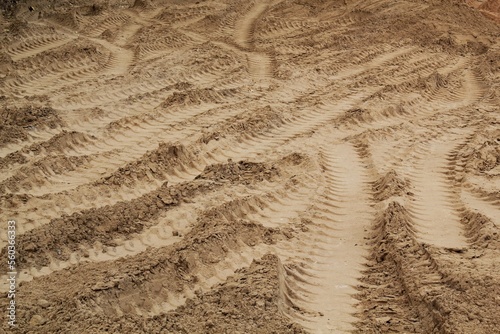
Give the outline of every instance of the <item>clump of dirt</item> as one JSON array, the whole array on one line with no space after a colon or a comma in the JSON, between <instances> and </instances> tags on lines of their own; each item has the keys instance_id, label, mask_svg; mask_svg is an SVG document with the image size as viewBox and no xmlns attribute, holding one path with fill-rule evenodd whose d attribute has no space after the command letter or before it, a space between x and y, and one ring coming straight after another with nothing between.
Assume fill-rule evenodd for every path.
<instances>
[{"instance_id":1,"label":"clump of dirt","mask_svg":"<svg viewBox=\"0 0 500 334\"><path fill-rule=\"evenodd\" d=\"M500 130L496 129L492 130L485 129L476 133L474 136L461 151L459 154L460 157L465 163L466 172L481 175L488 174L500 165Z\"/></svg>"},{"instance_id":2,"label":"clump of dirt","mask_svg":"<svg viewBox=\"0 0 500 334\"><path fill-rule=\"evenodd\" d=\"M153 4L151 0L135 0L133 6L131 7L136 8L147 9L154 8Z\"/></svg>"},{"instance_id":3,"label":"clump of dirt","mask_svg":"<svg viewBox=\"0 0 500 334\"><path fill-rule=\"evenodd\" d=\"M117 37L117 32L115 31L109 30L111 29L107 29L103 31L100 36L101 38L111 42Z\"/></svg>"},{"instance_id":4,"label":"clump of dirt","mask_svg":"<svg viewBox=\"0 0 500 334\"><path fill-rule=\"evenodd\" d=\"M198 141L199 142L207 144L211 141L236 135L237 136L241 136L246 133L257 134L267 129L281 125L284 121L284 118L281 112L276 111L269 106L247 113L241 114L231 118L221 124L217 124L213 126L208 130L204 130L202 135Z\"/></svg>"},{"instance_id":5,"label":"clump of dirt","mask_svg":"<svg viewBox=\"0 0 500 334\"><path fill-rule=\"evenodd\" d=\"M372 188L374 194L374 198L378 201L383 201L396 196L411 195L411 192L409 190L410 185L410 181L406 179L404 180L401 179L394 170L390 170L389 172L382 177L373 183Z\"/></svg>"},{"instance_id":6,"label":"clump of dirt","mask_svg":"<svg viewBox=\"0 0 500 334\"><path fill-rule=\"evenodd\" d=\"M157 179L163 179L166 173L172 172L176 168L182 168L183 165L189 165L195 160L195 156L184 146L178 143L174 144L168 143L160 143L157 149L147 153L140 159L120 168L115 172L93 183L94 186L103 185L114 185L119 186L132 184L137 180L147 179L149 175Z\"/></svg>"},{"instance_id":7,"label":"clump of dirt","mask_svg":"<svg viewBox=\"0 0 500 334\"><path fill-rule=\"evenodd\" d=\"M417 332L431 332L437 330L444 333L466 332L471 331L488 332L496 327L493 312L498 308L496 298L486 291L493 288L495 280L492 276L482 276L476 271L474 262L464 261L463 253L469 253L468 249L452 250L444 250L449 252L447 257L442 256L443 250L439 250L419 242L415 236L412 219L408 211L400 204L392 201L376 220L373 235L373 251L368 266L377 269L382 262L396 270L398 280L389 284L401 284L404 295L411 303L413 311L418 310L418 317L411 321L416 325L420 323L420 328ZM374 320L378 317L376 308L377 302L368 302L369 306L365 310L365 316ZM472 226L485 224L476 224L480 217L467 215L463 222ZM441 279L440 283L428 284L429 280L438 275ZM418 275L400 268L413 268L419 268ZM465 326L466 320L484 319ZM363 293L371 294L369 287L362 287ZM368 273L368 278L376 278L370 269ZM476 255L474 249L468 257L474 259ZM475 239L471 234L476 232L471 227L469 237ZM378 318L385 321L388 317ZM368 326L366 320L362 326ZM461 267L460 272L455 269ZM494 268L483 269L488 271ZM398 312L397 319L401 318ZM474 219L476 223L470 223ZM492 266L487 262L486 266ZM481 242L485 239L480 237ZM495 252L492 256L497 256Z\"/></svg>"},{"instance_id":8,"label":"clump of dirt","mask_svg":"<svg viewBox=\"0 0 500 334\"><path fill-rule=\"evenodd\" d=\"M376 221L373 233L376 243L382 247L386 247L387 241L399 242L404 242L410 240L414 235L414 230L410 216L406 208L397 202L391 202L383 212L379 216ZM378 262L385 260L387 253L386 251L376 251L378 258L374 259ZM381 241L385 239L386 241Z\"/></svg>"},{"instance_id":9,"label":"clump of dirt","mask_svg":"<svg viewBox=\"0 0 500 334\"><path fill-rule=\"evenodd\" d=\"M52 107L36 106L30 106L32 105L24 107L9 107L5 108L0 111L0 117L2 118L4 125L24 127L29 127L46 126L53 128L60 126L62 122L56 111Z\"/></svg>"},{"instance_id":10,"label":"clump of dirt","mask_svg":"<svg viewBox=\"0 0 500 334\"><path fill-rule=\"evenodd\" d=\"M225 164L216 164L207 166L201 174L195 178L200 179L208 179L218 181L242 182L244 184L249 184L257 181L261 181L265 180L270 181L275 177L279 175L279 169L274 166L261 163L256 163L245 161L233 162L231 161Z\"/></svg>"},{"instance_id":11,"label":"clump of dirt","mask_svg":"<svg viewBox=\"0 0 500 334\"><path fill-rule=\"evenodd\" d=\"M33 290L23 288L19 295L29 300L19 313L20 324L30 328L35 325L28 323L35 315L43 318L53 331L77 327L80 317L92 318L94 326L117 329L116 324L127 327L145 326L138 332L156 332L158 326L174 326L168 328L186 328L187 333L201 331L219 326L233 327L243 325L252 328L263 321L278 327L283 326L298 333L302 333L300 327L289 322L277 312L279 294L277 257L271 260L272 266L263 271L258 262L251 266L251 272L265 274L255 281L245 274L245 269L236 271L237 280L231 279L210 291L206 296L214 296L213 303L201 293L197 292L196 297L186 301L185 307L179 307L168 313L149 318L150 321L144 322L144 315L138 316L136 311L137 307L147 314L155 304L169 300L174 296L182 296L188 291L198 291L200 274L210 266L223 261L229 253L239 252L242 244L252 247L261 243L272 244L281 237L279 229L270 229L254 222L242 219L236 213L244 204L245 199L240 199L207 210L200 215L193 229L176 244L116 260L112 269L105 262L83 263L68 272L56 272L51 275L23 284L31 287L38 286ZM60 275L69 275L68 284L56 289L54 283L61 279ZM242 294L238 300L231 298L217 298L233 291ZM192 323L185 320L202 315L206 324L200 322ZM216 316L228 320L218 324L210 325ZM72 322L65 321L61 314L71 315ZM127 316L119 316L116 311L117 306ZM231 310L230 305L242 307L237 310ZM234 290L235 282L242 288ZM138 290L142 298L136 298ZM81 240L80 234L73 237ZM88 278L88 271L94 273ZM263 287L274 286L271 290ZM121 222L126 226L130 222ZM208 308L214 312L205 312ZM96 312L96 304L100 311ZM26 290L29 295L23 295Z\"/></svg>"},{"instance_id":12,"label":"clump of dirt","mask_svg":"<svg viewBox=\"0 0 500 334\"><path fill-rule=\"evenodd\" d=\"M368 121L372 118L369 111L365 109L359 108L354 108L345 112L337 119L335 121L340 123L343 124L347 123L352 124L357 124L360 122L364 122Z\"/></svg>"},{"instance_id":13,"label":"clump of dirt","mask_svg":"<svg viewBox=\"0 0 500 334\"><path fill-rule=\"evenodd\" d=\"M282 333L299 334L307 332L298 325L293 323L280 313L278 306L279 300L278 259L275 255L268 254L260 259L253 261L250 267L239 270L229 279L209 292L188 300L185 305L166 315L172 321L167 324L167 330L183 333L274 333ZM165 317L156 317L155 320L159 320ZM150 329L155 332L156 327Z\"/></svg>"},{"instance_id":14,"label":"clump of dirt","mask_svg":"<svg viewBox=\"0 0 500 334\"><path fill-rule=\"evenodd\" d=\"M143 309L149 311L155 303L165 299L169 295L181 295L189 290L198 290L199 283L199 276L208 266L212 266L224 260L231 253L240 251L242 243L251 246L262 243L274 243L279 234L279 231L270 230L257 223L239 219L225 219L232 212L224 211L220 214L212 215L210 210L199 218L196 225L185 237L182 241L172 246L151 250L152 254L146 255L142 254L125 261L119 277L105 280L105 274L100 267L97 276L101 276L104 280L98 279L85 283L86 288L92 289L86 295L100 301L100 305L106 314L111 316L117 315L116 308L112 305L116 303L123 307L123 312L129 314L138 314L133 308L124 307L123 301L135 295L138 290L142 291L142 296L148 296L148 300L137 305ZM92 306L86 300L81 295L80 299L85 305ZM158 282L165 287L158 290ZM152 272L145 268L155 268ZM84 273L79 271L79 275Z\"/></svg>"},{"instance_id":15,"label":"clump of dirt","mask_svg":"<svg viewBox=\"0 0 500 334\"><path fill-rule=\"evenodd\" d=\"M44 55L47 57L51 57L55 60L62 61L67 61L74 60L75 56L83 61L94 63L103 63L107 61L110 55L110 51L100 45L87 42L88 41L79 41L74 44L69 46L64 46L53 51L48 52Z\"/></svg>"},{"instance_id":16,"label":"clump of dirt","mask_svg":"<svg viewBox=\"0 0 500 334\"><path fill-rule=\"evenodd\" d=\"M85 279L76 275L78 271L72 273L73 279L70 283L56 291L50 287L51 280L43 279L39 282L31 282L27 285L37 285L39 294L24 297L30 297L23 307L19 309L19 324L28 329L36 329L42 323L50 329L62 331L78 331L83 319L93 319L85 329L89 331L156 333L166 330L170 333L188 334L223 333L271 333L306 334L305 330L285 317L279 310L280 292L278 267L279 261L276 255L266 254L261 259L256 259L247 267L237 270L234 275L208 292L197 291L195 295L178 308L164 314L153 316L130 314L123 316L113 316L94 311L93 300L100 300L99 296L109 294L108 290L122 291L135 285L131 279L128 283L123 278L137 270L144 272L144 265L137 264L137 268L132 267L120 273L114 271L118 278L103 290L91 290L86 282L92 284L94 278ZM175 280L185 281L185 271L189 265L186 258L181 257L178 263L166 261L164 265L173 268L163 271L170 274L164 288L160 287L158 294L162 294L164 289L171 289ZM108 270L103 267L96 270L98 278ZM178 271L175 275L175 264ZM122 301L118 304L126 306ZM55 312L59 316L52 316ZM76 289L77 285L82 287Z\"/></svg>"},{"instance_id":17,"label":"clump of dirt","mask_svg":"<svg viewBox=\"0 0 500 334\"><path fill-rule=\"evenodd\" d=\"M211 88L207 88L203 89L196 89L183 92L175 92L164 101L160 107L167 108L173 105L198 104L204 103L216 103L224 98L227 98L233 95L237 92L237 89L228 89L218 90Z\"/></svg>"},{"instance_id":18,"label":"clump of dirt","mask_svg":"<svg viewBox=\"0 0 500 334\"><path fill-rule=\"evenodd\" d=\"M395 264L389 261L383 261L379 262L371 261L366 264L367 268L363 271L363 275L357 287L358 293L355 297L361 301L358 307L362 310L355 315L360 319L355 325L357 329L353 333L387 333L391 332L398 333L426 333L420 322L419 315L416 309L411 307L411 301L405 293L405 289L400 277L399 271ZM380 288L372 288L375 286Z\"/></svg>"},{"instance_id":19,"label":"clump of dirt","mask_svg":"<svg viewBox=\"0 0 500 334\"><path fill-rule=\"evenodd\" d=\"M39 187L44 185L48 175L59 174L76 170L76 168L89 161L89 158L85 156L72 156L58 155L54 156L50 155L40 160L36 161L29 166L23 166L12 176L5 180L0 182L0 192L6 193L8 188L8 192L17 192L21 190L28 190L34 187Z\"/></svg>"},{"instance_id":20,"label":"clump of dirt","mask_svg":"<svg viewBox=\"0 0 500 334\"><path fill-rule=\"evenodd\" d=\"M479 247L487 248L498 249L500 245L500 230L489 218L478 212L474 212L469 210L467 210L462 213L461 223L465 225L466 231L466 235L470 240L471 243Z\"/></svg>"},{"instance_id":21,"label":"clump of dirt","mask_svg":"<svg viewBox=\"0 0 500 334\"><path fill-rule=\"evenodd\" d=\"M360 120L362 120L362 118L366 111L360 108L353 108L355 109L351 109L345 112L346 117L349 118L354 118Z\"/></svg>"},{"instance_id":22,"label":"clump of dirt","mask_svg":"<svg viewBox=\"0 0 500 334\"><path fill-rule=\"evenodd\" d=\"M31 130L49 128L53 129L63 125L63 122L56 111L53 108L44 106L34 106L30 105L25 107L7 107L0 110L0 117L3 121L3 123L0 127L0 146L2 146L22 140L24 141L28 139L30 129Z\"/></svg>"},{"instance_id":23,"label":"clump of dirt","mask_svg":"<svg viewBox=\"0 0 500 334\"><path fill-rule=\"evenodd\" d=\"M489 140L483 143L479 146L474 148L474 152L469 156L469 160L467 164L470 170L474 170L478 171L482 173L487 172L491 170L500 165L500 140Z\"/></svg>"},{"instance_id":24,"label":"clump of dirt","mask_svg":"<svg viewBox=\"0 0 500 334\"><path fill-rule=\"evenodd\" d=\"M4 196L0 196L0 205L7 208L12 209L17 208L18 206L27 202L33 197L32 195L22 194L13 194L10 193L6 194L2 195Z\"/></svg>"},{"instance_id":25,"label":"clump of dirt","mask_svg":"<svg viewBox=\"0 0 500 334\"><path fill-rule=\"evenodd\" d=\"M500 165L500 140L493 140L485 142L479 147L475 151L471 157L469 163L470 168L479 171L483 173L491 170Z\"/></svg>"},{"instance_id":26,"label":"clump of dirt","mask_svg":"<svg viewBox=\"0 0 500 334\"><path fill-rule=\"evenodd\" d=\"M194 197L198 194L208 192L216 187L212 181L196 181L184 183L171 187L165 182L159 189L128 202L120 202L114 205L91 209L54 219L48 224L39 229L30 231L19 237L18 241L25 251L23 258L19 260L19 264L25 264L39 267L47 265L52 257L67 259L68 254L79 249L79 243L92 244L97 241L105 245L114 246L113 239L122 236L142 231L147 225L147 221L155 217L160 213L180 204L183 200ZM64 230L64 236L59 235ZM6 251L5 247L2 252Z\"/></svg>"},{"instance_id":27,"label":"clump of dirt","mask_svg":"<svg viewBox=\"0 0 500 334\"><path fill-rule=\"evenodd\" d=\"M16 152L9 153L7 156L3 157L0 158L0 169L3 169L13 164L23 164L27 162L28 161L27 157L17 150Z\"/></svg>"},{"instance_id":28,"label":"clump of dirt","mask_svg":"<svg viewBox=\"0 0 500 334\"><path fill-rule=\"evenodd\" d=\"M183 81L181 81L176 83L171 87L173 88L180 91L184 91L189 89L193 87L194 86L190 83Z\"/></svg>"},{"instance_id":29,"label":"clump of dirt","mask_svg":"<svg viewBox=\"0 0 500 334\"><path fill-rule=\"evenodd\" d=\"M306 155L299 153L292 153L290 154L285 156L281 159L279 161L279 166L283 166L285 168L288 166L297 166L309 161L309 159Z\"/></svg>"},{"instance_id":30,"label":"clump of dirt","mask_svg":"<svg viewBox=\"0 0 500 334\"><path fill-rule=\"evenodd\" d=\"M434 72L433 74L428 77L420 79L417 84L420 87L425 90L430 89L432 90L448 86L449 80L447 77L442 75L437 72Z\"/></svg>"},{"instance_id":31,"label":"clump of dirt","mask_svg":"<svg viewBox=\"0 0 500 334\"><path fill-rule=\"evenodd\" d=\"M5 76L5 73L9 72L12 68L13 62L12 58L6 53L4 52L0 52L0 72L2 73L0 77L0 80L3 80Z\"/></svg>"},{"instance_id":32,"label":"clump of dirt","mask_svg":"<svg viewBox=\"0 0 500 334\"><path fill-rule=\"evenodd\" d=\"M20 141L24 141L28 140L28 131L25 129L20 127L4 125L0 125L0 146L4 146L8 144Z\"/></svg>"},{"instance_id":33,"label":"clump of dirt","mask_svg":"<svg viewBox=\"0 0 500 334\"><path fill-rule=\"evenodd\" d=\"M88 12L85 14L91 16L96 16L101 14L108 8L108 4L104 3L100 4L93 4L90 6L88 6Z\"/></svg>"},{"instance_id":34,"label":"clump of dirt","mask_svg":"<svg viewBox=\"0 0 500 334\"><path fill-rule=\"evenodd\" d=\"M372 234L372 246L366 268L358 286L359 293L356 297L361 300L361 312L357 314L361 320L357 323L358 333L373 332L386 332L390 331L397 332L425 333L425 324L421 323L420 315L416 307L412 307L413 301L406 290L407 283L401 275L397 254L393 252L400 246L409 247L409 241L413 239L414 232L410 222L408 213L398 202L391 202L385 211L381 212L374 223ZM381 185L374 193L389 194L393 188L390 183L384 184L386 180L395 180L396 176L390 172L376 182ZM399 187L395 187L397 193Z\"/></svg>"}]
</instances>

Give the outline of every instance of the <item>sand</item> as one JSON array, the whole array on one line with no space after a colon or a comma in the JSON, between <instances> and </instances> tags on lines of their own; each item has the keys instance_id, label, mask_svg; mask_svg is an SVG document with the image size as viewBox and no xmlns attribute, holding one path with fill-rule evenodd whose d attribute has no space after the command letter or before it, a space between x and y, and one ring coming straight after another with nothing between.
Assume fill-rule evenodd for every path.
<instances>
[{"instance_id":1,"label":"sand","mask_svg":"<svg viewBox=\"0 0 500 334\"><path fill-rule=\"evenodd\" d=\"M8 326L8 267L1 265L0 333L467 333L500 333L500 24L499 1L370 0L366 1L277 0L226 1L131 0L89 1L24 1L3 1L0 23L0 220L0 258L7 263L7 221L16 220L16 327Z\"/></svg>"}]
</instances>

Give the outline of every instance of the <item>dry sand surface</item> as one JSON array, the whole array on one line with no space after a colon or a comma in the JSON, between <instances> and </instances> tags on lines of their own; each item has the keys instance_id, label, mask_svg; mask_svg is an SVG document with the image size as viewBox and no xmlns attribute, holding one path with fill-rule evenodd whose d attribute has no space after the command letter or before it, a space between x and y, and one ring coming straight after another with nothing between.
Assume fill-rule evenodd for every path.
<instances>
[{"instance_id":1,"label":"dry sand surface","mask_svg":"<svg viewBox=\"0 0 500 334\"><path fill-rule=\"evenodd\" d=\"M93 0L1 1L3 15L0 21L0 193L1 333L359 333L500 333L500 48L499 1L405 0L322 1L318 0ZM16 220L16 328L7 324L7 220Z\"/></svg>"}]
</instances>

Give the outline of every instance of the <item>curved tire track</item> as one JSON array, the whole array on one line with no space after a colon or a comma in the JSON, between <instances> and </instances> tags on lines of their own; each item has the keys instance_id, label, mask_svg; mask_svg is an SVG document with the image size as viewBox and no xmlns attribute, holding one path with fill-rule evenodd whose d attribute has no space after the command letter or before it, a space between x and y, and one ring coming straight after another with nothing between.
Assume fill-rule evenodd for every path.
<instances>
[{"instance_id":1,"label":"curved tire track","mask_svg":"<svg viewBox=\"0 0 500 334\"><path fill-rule=\"evenodd\" d=\"M350 144L342 143L321 150L325 173L325 190L310 210L316 213L311 216L307 234L303 238L308 246L298 249L293 240L282 252L278 245L278 253L285 264L287 259L294 262L300 261L300 271L291 267L284 271L286 289L289 301L286 311L292 318L297 320L312 333L346 332L354 329L356 305L358 301L354 297L367 251L365 244L366 231L371 223L373 211L370 205L371 197L367 186L366 171L363 167L355 149Z\"/></svg>"}]
</instances>

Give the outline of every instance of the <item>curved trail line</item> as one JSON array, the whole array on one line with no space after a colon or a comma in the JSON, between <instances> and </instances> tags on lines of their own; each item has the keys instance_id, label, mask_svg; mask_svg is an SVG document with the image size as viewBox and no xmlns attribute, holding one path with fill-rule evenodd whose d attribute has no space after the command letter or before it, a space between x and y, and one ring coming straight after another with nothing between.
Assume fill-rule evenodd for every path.
<instances>
[{"instance_id":1,"label":"curved trail line","mask_svg":"<svg viewBox=\"0 0 500 334\"><path fill-rule=\"evenodd\" d=\"M418 233L417 234L422 241L438 247L455 248L459 249L467 246L467 242L462 229L457 209L459 205L459 197L453 194L452 190L449 190L445 173L447 164L446 155L453 149L454 141L451 140L447 142L430 142L427 155L420 155L420 165L411 167L412 171L410 178L414 187L414 191L416 200L411 205L415 220Z\"/></svg>"},{"instance_id":2,"label":"curved trail line","mask_svg":"<svg viewBox=\"0 0 500 334\"><path fill-rule=\"evenodd\" d=\"M492 220L495 225L500 226L500 206L494 204L478 197L473 193L465 189L461 189L461 199L465 206L474 210L474 211L482 213L490 219Z\"/></svg>"},{"instance_id":3,"label":"curved trail line","mask_svg":"<svg viewBox=\"0 0 500 334\"><path fill-rule=\"evenodd\" d=\"M125 74L131 65L133 61L134 55L133 51L117 46L111 43L101 39L95 38L87 38L93 42L99 44L110 51L111 55L109 63L105 67L105 73L115 75L121 75Z\"/></svg>"},{"instance_id":4,"label":"curved trail line","mask_svg":"<svg viewBox=\"0 0 500 334\"><path fill-rule=\"evenodd\" d=\"M268 4L264 2L256 4L245 16L236 23L234 38L237 44L243 48L249 48L253 47L253 33L255 22L264 12L268 8Z\"/></svg>"},{"instance_id":5,"label":"curved trail line","mask_svg":"<svg viewBox=\"0 0 500 334\"><path fill-rule=\"evenodd\" d=\"M255 25L255 22L265 11L268 7L270 5L266 3L257 3L247 14L236 23L234 38L235 42L242 48L251 50L255 49L253 39L253 33ZM246 52L249 73L252 79L259 81L265 86L265 81L271 77L272 77L272 71L271 67L272 61L270 57L266 53L252 51L254 52Z\"/></svg>"},{"instance_id":6,"label":"curved trail line","mask_svg":"<svg viewBox=\"0 0 500 334\"><path fill-rule=\"evenodd\" d=\"M284 279L290 290L294 290L290 299L306 315L299 315L291 308L285 311L312 333L324 334L329 333L348 332L355 329L353 323L357 320L353 315L357 301L353 296L356 292L357 279L361 276L362 264L368 251L364 244L365 231L369 226L373 218L373 210L370 205L371 200L364 169L357 153L351 144L342 143L334 145L323 152L326 187L322 196L313 207L314 213L311 219L314 224L307 226L311 228L305 238L310 238L307 243L309 247L300 248L292 244L285 252L278 251L281 258L295 258L299 256L307 260L302 275L297 272ZM296 298L300 293L304 298Z\"/></svg>"},{"instance_id":7,"label":"curved trail line","mask_svg":"<svg viewBox=\"0 0 500 334\"><path fill-rule=\"evenodd\" d=\"M11 57L13 61L18 61L38 54L64 45L78 37L73 35L69 36L62 35L63 37L58 37L48 38L42 39L42 37L37 37L25 41L19 42L14 45L9 46L6 51Z\"/></svg>"}]
</instances>

